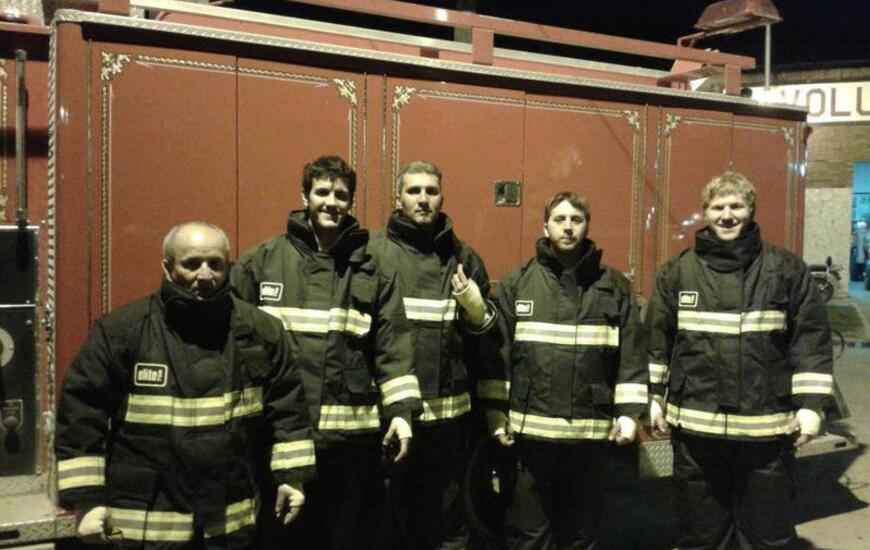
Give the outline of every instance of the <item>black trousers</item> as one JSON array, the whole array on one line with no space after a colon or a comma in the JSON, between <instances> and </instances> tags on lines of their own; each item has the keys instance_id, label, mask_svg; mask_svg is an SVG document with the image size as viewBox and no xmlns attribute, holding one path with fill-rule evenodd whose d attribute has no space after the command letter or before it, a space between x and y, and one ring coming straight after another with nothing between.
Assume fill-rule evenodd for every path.
<instances>
[{"instance_id":1,"label":"black trousers","mask_svg":"<svg viewBox=\"0 0 870 550\"><path fill-rule=\"evenodd\" d=\"M385 503L382 470L380 466L380 440L378 434L354 437L316 452L317 478L305 485L306 501L298 518L287 527L278 524L274 517L274 493L270 498L264 498L260 515L261 547L265 549L346 550L365 550L378 548L380 544L379 535Z\"/></svg>"},{"instance_id":2,"label":"black trousers","mask_svg":"<svg viewBox=\"0 0 870 550\"><path fill-rule=\"evenodd\" d=\"M386 546L398 550L466 549L468 539L461 489L461 479L468 458L466 434L469 414L459 418L433 424L415 423L411 451L406 459L391 469L389 480L389 507L391 542Z\"/></svg>"},{"instance_id":3,"label":"black trousers","mask_svg":"<svg viewBox=\"0 0 870 550\"><path fill-rule=\"evenodd\" d=\"M508 548L515 550L567 550L594 549L598 547L597 538L606 487L609 441L588 441L557 443L539 441L522 438L517 441L518 471L513 497L507 512L506 525Z\"/></svg>"},{"instance_id":4,"label":"black trousers","mask_svg":"<svg viewBox=\"0 0 870 550\"><path fill-rule=\"evenodd\" d=\"M704 549L769 549L790 548L796 540L792 508L795 493L794 472L794 453L792 439L785 437L771 441L738 441L695 436L676 430L672 440L674 455L674 478L680 525L678 548L685 550Z\"/></svg>"}]
</instances>

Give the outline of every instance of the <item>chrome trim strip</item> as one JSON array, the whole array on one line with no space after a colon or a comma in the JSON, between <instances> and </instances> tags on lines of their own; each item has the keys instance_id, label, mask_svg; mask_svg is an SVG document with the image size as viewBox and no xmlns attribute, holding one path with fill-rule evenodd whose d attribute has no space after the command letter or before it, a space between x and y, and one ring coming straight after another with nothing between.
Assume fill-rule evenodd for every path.
<instances>
[{"instance_id":1,"label":"chrome trim strip","mask_svg":"<svg viewBox=\"0 0 870 550\"><path fill-rule=\"evenodd\" d=\"M762 103L752 99L705 92L697 92L622 82L609 82L600 80L556 75L427 58L298 40L173 23L162 22L71 10L57 10L54 22L85 23L105 25L212 39L344 56L390 63L396 63L439 70L574 86L680 98L726 104L756 107L765 107ZM775 105L779 109L802 113L807 110L788 105Z\"/></svg>"}]
</instances>

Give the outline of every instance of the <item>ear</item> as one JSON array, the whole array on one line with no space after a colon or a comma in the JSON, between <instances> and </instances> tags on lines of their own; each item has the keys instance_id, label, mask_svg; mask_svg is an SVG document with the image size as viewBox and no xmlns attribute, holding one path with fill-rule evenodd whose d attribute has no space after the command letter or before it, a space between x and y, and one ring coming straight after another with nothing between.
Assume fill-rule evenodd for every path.
<instances>
[{"instance_id":1,"label":"ear","mask_svg":"<svg viewBox=\"0 0 870 550\"><path fill-rule=\"evenodd\" d=\"M550 235L547 227L547 223L545 222L543 225L543 232L545 237L549 239Z\"/></svg>"},{"instance_id":2,"label":"ear","mask_svg":"<svg viewBox=\"0 0 870 550\"><path fill-rule=\"evenodd\" d=\"M309 201L308 196L305 195L304 190L301 194L302 201L305 208L308 208L309 204Z\"/></svg>"},{"instance_id":3,"label":"ear","mask_svg":"<svg viewBox=\"0 0 870 550\"><path fill-rule=\"evenodd\" d=\"M173 260L169 258L164 258L161 263L166 279L170 281L172 280L171 275L171 270L173 266Z\"/></svg>"}]
</instances>

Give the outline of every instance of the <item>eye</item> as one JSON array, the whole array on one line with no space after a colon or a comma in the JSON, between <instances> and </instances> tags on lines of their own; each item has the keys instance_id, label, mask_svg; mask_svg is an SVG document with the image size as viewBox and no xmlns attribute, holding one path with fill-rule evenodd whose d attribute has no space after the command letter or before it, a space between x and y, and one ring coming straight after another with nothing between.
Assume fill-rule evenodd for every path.
<instances>
[{"instance_id":1,"label":"eye","mask_svg":"<svg viewBox=\"0 0 870 550\"><path fill-rule=\"evenodd\" d=\"M349 199L349 194L348 192L337 190L339 191L335 191L335 196L336 200L343 201L348 201Z\"/></svg>"},{"instance_id":2,"label":"eye","mask_svg":"<svg viewBox=\"0 0 870 550\"><path fill-rule=\"evenodd\" d=\"M213 259L208 262L209 268L213 271L222 271L226 268L226 264L223 259Z\"/></svg>"},{"instance_id":3,"label":"eye","mask_svg":"<svg viewBox=\"0 0 870 550\"><path fill-rule=\"evenodd\" d=\"M415 195L420 193L420 188L416 186L412 186L410 187L406 187L405 192L410 195Z\"/></svg>"},{"instance_id":4,"label":"eye","mask_svg":"<svg viewBox=\"0 0 870 550\"><path fill-rule=\"evenodd\" d=\"M427 194L431 196L438 196L440 193L439 187L433 186L432 187L428 187L426 190Z\"/></svg>"},{"instance_id":5,"label":"eye","mask_svg":"<svg viewBox=\"0 0 870 550\"><path fill-rule=\"evenodd\" d=\"M316 195L321 197L325 197L329 195L331 190L328 188L319 188L314 191Z\"/></svg>"},{"instance_id":6,"label":"eye","mask_svg":"<svg viewBox=\"0 0 870 550\"><path fill-rule=\"evenodd\" d=\"M184 259L181 263L182 267L188 270L192 271L198 269L201 263L199 259L195 258Z\"/></svg>"}]
</instances>

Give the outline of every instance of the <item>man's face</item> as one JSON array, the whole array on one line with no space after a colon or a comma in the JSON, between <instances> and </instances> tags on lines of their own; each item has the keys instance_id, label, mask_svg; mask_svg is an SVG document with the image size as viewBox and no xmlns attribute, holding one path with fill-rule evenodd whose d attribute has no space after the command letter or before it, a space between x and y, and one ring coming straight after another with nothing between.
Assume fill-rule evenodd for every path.
<instances>
[{"instance_id":1,"label":"man's face","mask_svg":"<svg viewBox=\"0 0 870 550\"><path fill-rule=\"evenodd\" d=\"M583 211L571 205L568 200L563 200L551 210L548 220L544 225L544 233L554 251L565 253L573 252L582 242L586 235L588 228L587 220Z\"/></svg>"},{"instance_id":2,"label":"man's face","mask_svg":"<svg viewBox=\"0 0 870 550\"><path fill-rule=\"evenodd\" d=\"M404 174L401 190L396 204L404 216L419 226L430 226L436 219L441 210L443 198L439 181L436 176L424 173Z\"/></svg>"},{"instance_id":3,"label":"man's face","mask_svg":"<svg viewBox=\"0 0 870 550\"><path fill-rule=\"evenodd\" d=\"M228 260L223 239L219 233L207 227L199 226L189 226L182 229L176 237L174 244L174 257L164 259L163 266L167 279L185 288L199 300L208 299L225 284L228 270Z\"/></svg>"},{"instance_id":4,"label":"man's face","mask_svg":"<svg viewBox=\"0 0 870 550\"><path fill-rule=\"evenodd\" d=\"M338 228L346 217L352 205L352 199L346 182L341 179L331 180L323 178L314 180L308 197L303 196L303 202L308 211L309 218L315 230L322 229L329 230Z\"/></svg>"},{"instance_id":5,"label":"man's face","mask_svg":"<svg viewBox=\"0 0 870 550\"><path fill-rule=\"evenodd\" d=\"M737 194L730 194L715 197L710 201L704 212L708 226L718 238L724 241L731 241L737 238L745 229L751 219L751 210L744 196Z\"/></svg>"}]
</instances>

